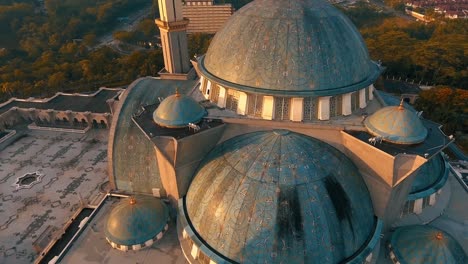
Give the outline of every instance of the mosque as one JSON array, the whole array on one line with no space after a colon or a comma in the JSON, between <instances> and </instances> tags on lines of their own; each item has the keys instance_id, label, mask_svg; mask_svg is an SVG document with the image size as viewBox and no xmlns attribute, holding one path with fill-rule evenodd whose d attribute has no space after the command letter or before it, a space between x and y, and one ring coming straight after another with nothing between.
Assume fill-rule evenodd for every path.
<instances>
[{"instance_id":1,"label":"mosque","mask_svg":"<svg viewBox=\"0 0 468 264\"><path fill-rule=\"evenodd\" d=\"M108 170L112 193L129 195L110 211L104 233L110 247L124 251L144 250L153 244L163 242L171 220L176 218L178 240L188 263L376 263L380 254L387 254L393 263L466 263L468 258L460 244L446 231L418 223L407 225L404 217L426 214L427 223L444 211L443 197L448 193L449 165L442 151L453 139L443 134L438 124L424 118L407 103L375 89L373 84L384 69L380 64L371 60L361 35L349 19L325 0L256 0L237 11L216 34L205 54L190 60L188 55L186 29L189 21L182 16L182 0L159 0L160 16L156 23L160 30L165 64L158 78L147 77L138 79L111 101L112 114L104 117L105 124L109 123ZM384 234L392 234L383 240Z\"/></svg>"},{"instance_id":2,"label":"mosque","mask_svg":"<svg viewBox=\"0 0 468 264\"><path fill-rule=\"evenodd\" d=\"M167 225L167 206L176 211L179 240L186 259L191 263L375 263L382 243L386 243L393 263L466 263L466 253L448 233L431 227L419 225L398 227L398 220L408 214L421 214L430 207L432 211L447 187L448 165L441 151L451 140L442 133L439 125L423 118L404 102L375 90L373 84L383 70L382 66L371 60L362 38L351 21L325 0L257 0L238 10L215 36L205 54L189 62L185 30L188 22L181 15L181 1L159 0L160 18L156 22L161 31L165 63L159 79L139 79L121 95L113 115L109 143L109 177L114 190L144 197L137 213L111 213L107 227L107 239L113 247L124 251L141 249L162 238ZM138 198L122 199L121 206L131 208L140 203ZM390 241L381 241L381 234L395 229ZM125 236L122 231L126 226L133 231ZM165 205L158 198L168 201Z\"/></svg>"},{"instance_id":3,"label":"mosque","mask_svg":"<svg viewBox=\"0 0 468 264\"><path fill-rule=\"evenodd\" d=\"M206 54L195 58L190 65L187 50L186 28L188 21L181 16L181 1L159 0L161 18L155 21L161 31L165 63L159 80L137 80L123 93L113 115L109 143L109 172L112 189L146 197L125 199L117 210L139 206L138 213L111 213L105 234L112 247L122 250L138 250L161 238L167 226L167 206L176 210L179 241L186 259L192 263L375 263L380 248L381 234L395 228L398 220L407 213L420 214L436 204L446 185L448 174L448 165L441 151L450 140L440 130L438 125L424 119L408 105L375 90L373 85L383 68L370 59L362 37L350 21L326 1L299 0L295 1L257 0L237 11L215 36ZM415 225L396 228L388 245L393 263L466 263L466 253L449 234L431 227ZM169 200L166 205L151 196ZM124 234L125 225L132 232Z\"/></svg>"}]
</instances>

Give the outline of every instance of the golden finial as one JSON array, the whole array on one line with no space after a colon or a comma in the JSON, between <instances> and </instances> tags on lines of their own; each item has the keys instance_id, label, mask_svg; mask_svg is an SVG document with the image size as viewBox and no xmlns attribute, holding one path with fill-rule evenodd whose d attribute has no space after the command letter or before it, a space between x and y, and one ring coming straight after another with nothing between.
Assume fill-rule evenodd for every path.
<instances>
[{"instance_id":1,"label":"golden finial","mask_svg":"<svg viewBox=\"0 0 468 264\"><path fill-rule=\"evenodd\" d=\"M130 199L130 204L132 205L136 204L136 200L134 196L131 196Z\"/></svg>"},{"instance_id":2,"label":"golden finial","mask_svg":"<svg viewBox=\"0 0 468 264\"><path fill-rule=\"evenodd\" d=\"M436 235L436 239L438 240L442 240L443 239L443 235L442 232L438 232Z\"/></svg>"},{"instance_id":3,"label":"golden finial","mask_svg":"<svg viewBox=\"0 0 468 264\"><path fill-rule=\"evenodd\" d=\"M399 104L398 110L404 110L404 99L401 99L400 106Z\"/></svg>"},{"instance_id":4,"label":"golden finial","mask_svg":"<svg viewBox=\"0 0 468 264\"><path fill-rule=\"evenodd\" d=\"M179 89L177 86L176 89L175 95L176 97L180 97Z\"/></svg>"}]
</instances>

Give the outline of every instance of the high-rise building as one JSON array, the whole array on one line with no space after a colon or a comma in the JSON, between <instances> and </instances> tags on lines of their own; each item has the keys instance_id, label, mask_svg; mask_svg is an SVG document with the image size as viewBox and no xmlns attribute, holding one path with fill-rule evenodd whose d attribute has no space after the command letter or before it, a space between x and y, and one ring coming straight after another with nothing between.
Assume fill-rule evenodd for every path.
<instances>
[{"instance_id":1,"label":"high-rise building","mask_svg":"<svg viewBox=\"0 0 468 264\"><path fill-rule=\"evenodd\" d=\"M215 3L213 0L209 1L205 0L186 0L183 6L183 16L189 19L189 23L187 29L187 33L203 33L214 34L221 28L234 12L234 9L231 3L219 4Z\"/></svg>"}]
</instances>

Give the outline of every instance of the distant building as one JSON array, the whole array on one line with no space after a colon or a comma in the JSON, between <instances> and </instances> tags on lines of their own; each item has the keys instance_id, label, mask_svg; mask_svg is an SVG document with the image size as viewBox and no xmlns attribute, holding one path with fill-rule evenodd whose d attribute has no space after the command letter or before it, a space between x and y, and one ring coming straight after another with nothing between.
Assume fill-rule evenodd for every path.
<instances>
[{"instance_id":1,"label":"distant building","mask_svg":"<svg viewBox=\"0 0 468 264\"><path fill-rule=\"evenodd\" d=\"M186 0L182 10L184 17L189 19L189 24L187 29L187 33L205 33L214 34L221 28L234 12L234 9L231 4L215 4L213 0L209 1L204 0Z\"/></svg>"}]
</instances>

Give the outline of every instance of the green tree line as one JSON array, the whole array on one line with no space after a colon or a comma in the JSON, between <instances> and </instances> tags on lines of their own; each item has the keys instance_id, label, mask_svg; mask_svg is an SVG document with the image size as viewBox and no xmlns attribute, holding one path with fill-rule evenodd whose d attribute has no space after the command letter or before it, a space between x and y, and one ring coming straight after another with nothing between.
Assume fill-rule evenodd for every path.
<instances>
[{"instance_id":1,"label":"green tree line","mask_svg":"<svg viewBox=\"0 0 468 264\"><path fill-rule=\"evenodd\" d=\"M432 84L445 85L468 89L468 21L463 19L458 20L440 19L428 24L415 21L410 21L380 13L373 8L363 3L353 8L344 11L357 25L366 43L372 59L381 61L386 68L385 75L414 79Z\"/></svg>"},{"instance_id":2,"label":"green tree line","mask_svg":"<svg viewBox=\"0 0 468 264\"><path fill-rule=\"evenodd\" d=\"M93 89L102 84L125 84L129 83L139 76L156 75L163 63L161 50L138 51L125 56L107 47L94 48L97 36L110 31L119 17L151 4L151 0L85 0L81 1L67 0L45 0L42 7L35 1L4 1L0 7L0 97L2 101L11 96L23 97L36 96L49 96L57 91L71 90L76 91ZM156 27L150 18L136 28L144 34L154 34ZM154 29L150 29L149 23Z\"/></svg>"}]
</instances>

